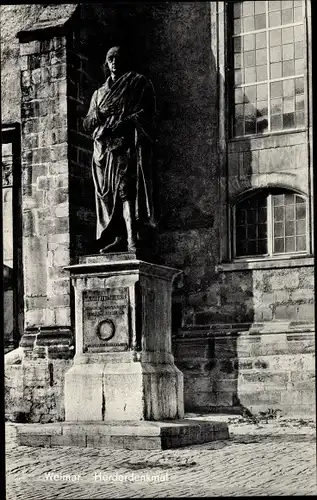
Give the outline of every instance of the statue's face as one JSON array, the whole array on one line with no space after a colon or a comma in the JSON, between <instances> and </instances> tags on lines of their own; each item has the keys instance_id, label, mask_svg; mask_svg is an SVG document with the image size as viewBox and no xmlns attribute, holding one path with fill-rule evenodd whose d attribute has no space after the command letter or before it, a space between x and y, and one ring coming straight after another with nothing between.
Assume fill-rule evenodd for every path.
<instances>
[{"instance_id":1,"label":"statue's face","mask_svg":"<svg viewBox=\"0 0 317 500\"><path fill-rule=\"evenodd\" d=\"M125 63L124 57L122 53L119 48L112 48L114 49L110 49L107 55L106 61L108 65L111 74L116 77L121 75L124 71Z\"/></svg>"}]
</instances>

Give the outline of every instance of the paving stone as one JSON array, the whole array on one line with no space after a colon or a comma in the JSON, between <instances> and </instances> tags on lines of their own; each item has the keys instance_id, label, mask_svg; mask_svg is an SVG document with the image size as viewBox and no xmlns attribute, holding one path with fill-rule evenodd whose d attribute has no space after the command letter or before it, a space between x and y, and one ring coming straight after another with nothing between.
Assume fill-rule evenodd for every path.
<instances>
[{"instance_id":1,"label":"paving stone","mask_svg":"<svg viewBox=\"0 0 317 500\"><path fill-rule=\"evenodd\" d=\"M230 439L176 449L162 450L134 450L98 447L98 440L109 439L106 435L87 436L87 449L74 446L64 446L52 448L17 446L16 424L6 423L6 478L7 500L44 500L59 499L154 498L225 496L281 496L316 495L316 463L315 424L311 421L279 418L272 422L255 424L240 421L240 417L215 415L209 419L226 422L229 418ZM194 413L191 418L200 419ZM51 477L61 477L56 480Z\"/></svg>"}]
</instances>

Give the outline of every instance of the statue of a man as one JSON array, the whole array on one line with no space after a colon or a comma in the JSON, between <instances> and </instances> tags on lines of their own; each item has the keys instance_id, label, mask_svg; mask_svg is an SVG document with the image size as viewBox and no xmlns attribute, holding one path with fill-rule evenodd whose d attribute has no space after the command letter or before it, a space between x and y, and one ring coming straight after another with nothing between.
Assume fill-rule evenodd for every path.
<instances>
[{"instance_id":1,"label":"statue of a man","mask_svg":"<svg viewBox=\"0 0 317 500\"><path fill-rule=\"evenodd\" d=\"M128 70L128 61L120 47L112 47L107 54L103 69L110 69L110 75L103 86L94 92L87 115L83 123L85 130L91 133L94 140L94 147L92 163L92 171L95 188L97 224L97 240L101 253L127 251L135 252L138 247L138 235L141 228L148 225L153 227L154 223L152 200L151 161L154 125L154 118L156 113L155 94L152 84L145 76Z\"/></svg>"}]
</instances>

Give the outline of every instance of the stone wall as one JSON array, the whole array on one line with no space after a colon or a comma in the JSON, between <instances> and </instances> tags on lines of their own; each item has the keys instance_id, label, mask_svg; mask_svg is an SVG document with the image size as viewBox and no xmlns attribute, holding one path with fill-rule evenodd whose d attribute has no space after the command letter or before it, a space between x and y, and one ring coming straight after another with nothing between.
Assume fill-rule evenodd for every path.
<instances>
[{"instance_id":1,"label":"stone wall","mask_svg":"<svg viewBox=\"0 0 317 500\"><path fill-rule=\"evenodd\" d=\"M13 73L17 71L17 78L20 83L20 108L22 163L22 192L24 299L25 319L24 334L20 342L22 353L17 362L6 364L6 410L12 418L37 421L49 421L63 418L63 398L64 372L71 362L74 351L71 312L71 296L70 281L63 269L70 261L69 188L67 103L66 38L63 34L42 32L34 34L25 30L19 33L20 51L18 68L13 64ZM26 25L18 27L26 29Z\"/></svg>"},{"instance_id":2,"label":"stone wall","mask_svg":"<svg viewBox=\"0 0 317 500\"><path fill-rule=\"evenodd\" d=\"M222 284L211 283L207 291L194 293L188 300L189 313L183 318L184 324L175 334L174 343L176 363L184 374L185 408L194 410L203 409L210 411L237 411L244 407L256 411L264 411L269 408L279 408L286 414L299 413L297 414L314 413L313 394L315 388L314 367L315 363L314 312L314 267L303 267L227 272L222 273Z\"/></svg>"},{"instance_id":3,"label":"stone wall","mask_svg":"<svg viewBox=\"0 0 317 500\"><path fill-rule=\"evenodd\" d=\"M298 189L309 195L309 152L306 132L242 141L228 146L228 164L220 163L219 122L218 103L223 77L220 73L211 13L215 10L215 2L163 2L119 7L101 4L81 5L77 30L70 30L66 36L55 35L21 43L20 57L17 51L17 42L6 45L2 77L6 91L3 119L20 121L18 108L21 99L23 170L23 249L24 255L26 323L27 332L21 344L26 354L23 363L36 366L22 385L25 397L33 383L31 418L36 418L45 406L53 419L62 418L62 399L63 373L72 355L72 297L69 279L62 269L74 258L91 250L89 243L94 233L94 198L90 167L92 145L81 124L93 92L104 80L99 68L110 45L123 42L135 49L136 68L151 78L157 94L158 132L155 148L155 199L158 230L157 252L163 263L182 270L183 274L174 283L174 321L176 362L185 374L185 399L187 408L237 408L243 405L258 408L274 404L289 408L293 391L299 407L313 386L300 383L306 372L311 374L313 355L311 347L313 314L313 267L311 261L302 265L290 262L282 267L223 271L221 248L229 249L229 228L225 215L227 204L248 188L284 185ZM22 21L41 14L39 6L4 6L5 21L16 12L17 31L22 27ZM50 365L56 385L53 407L41 399L52 382ZM21 69L21 88L13 96L10 85L17 86ZM264 369L258 358L268 356ZM256 379L261 391L255 390Z\"/></svg>"},{"instance_id":4,"label":"stone wall","mask_svg":"<svg viewBox=\"0 0 317 500\"><path fill-rule=\"evenodd\" d=\"M201 248L203 256L204 243L216 241L217 214L215 208L218 188L216 180L218 165L217 125L218 119L215 110L217 106L217 73L214 54L212 53L210 41L210 7L208 3L201 2L195 3L191 2L178 4L172 2L165 5L164 9L152 8L147 59L147 71L152 80L157 94L158 118L158 132L156 149L157 199L161 254L174 254L174 248L181 239L184 231L187 233L181 249L175 251L183 260L177 263L183 268L192 263L188 261L193 246Z\"/></svg>"},{"instance_id":5,"label":"stone wall","mask_svg":"<svg viewBox=\"0 0 317 500\"><path fill-rule=\"evenodd\" d=\"M162 120L159 140L158 165L161 206L159 252L166 264L183 270L183 275L175 282L174 309L178 319L175 323L175 348L176 362L185 375L185 400L187 408L226 409L240 407L248 376L257 378L257 359L251 354L249 373L243 378L242 369L236 371L233 367L239 356L234 338L221 335L224 330L248 331L255 322L269 322L272 332L267 336L264 326L257 334L264 354L271 355L273 345L279 354L284 373L280 380L273 374L261 397L255 389L245 399L246 405L256 409L278 403L286 411L292 411L291 400L293 391L299 410L304 400L309 403L305 391L311 395L313 380L304 388L301 397L292 381L293 376L299 380L313 363L314 271L312 259L300 262L295 259L276 265L234 267L228 273L221 261L230 259L230 219L228 209L238 195L249 189L280 186L298 190L306 194L310 204L310 156L307 131L244 140L227 143L224 164L220 162L221 138L219 134L220 120L216 112L220 90L225 76L220 73L214 41L206 45L205 40L210 37L210 21L213 8L206 4L181 6L168 6L164 17L156 26L155 45L163 49L156 49L155 70L159 77L157 86L161 103L171 102ZM277 336L284 322L285 334L293 339L290 321L297 322L298 345ZM215 38L220 30L220 14L216 21ZM220 333L210 340L209 332L215 328ZM195 330L200 327L200 341L195 338ZM227 109L223 108L219 111L225 121ZM292 376L289 371L293 362L296 367ZM304 408L314 412L313 405ZM283 377L289 381L282 386ZM274 402L275 391L280 394ZM308 327L309 333L308 340L305 331Z\"/></svg>"},{"instance_id":6,"label":"stone wall","mask_svg":"<svg viewBox=\"0 0 317 500\"><path fill-rule=\"evenodd\" d=\"M264 411L270 408L281 409L283 414L293 415L298 414L305 416L315 414L315 345L314 324L309 327L301 325L299 321L295 321L283 332L252 332L245 338L241 338L237 349L238 367L238 393L240 404L255 412Z\"/></svg>"},{"instance_id":7,"label":"stone wall","mask_svg":"<svg viewBox=\"0 0 317 500\"><path fill-rule=\"evenodd\" d=\"M62 37L54 37L50 39L36 40L20 44L21 89L22 93L21 110L22 135L23 244L25 295L25 328L52 327L57 325L70 326L70 281L63 271L63 266L69 264L69 242L68 163L68 145L66 87L66 40Z\"/></svg>"},{"instance_id":8,"label":"stone wall","mask_svg":"<svg viewBox=\"0 0 317 500\"><path fill-rule=\"evenodd\" d=\"M308 322L313 323L314 319L314 276L313 267L308 267L273 270L253 271L254 289L253 295L255 306L255 321L289 321Z\"/></svg>"},{"instance_id":9,"label":"stone wall","mask_svg":"<svg viewBox=\"0 0 317 500\"><path fill-rule=\"evenodd\" d=\"M227 323L263 321L286 321L293 320L313 322L314 316L314 279L313 268L311 264L307 267L298 267L279 269L246 270L221 273L222 282L211 282L205 286L205 290L201 290L203 283L200 277L203 272L202 268L196 279L186 283L186 290L193 291L188 299L187 306L188 313L184 318L184 326L202 326L222 322ZM189 278L185 275L184 280Z\"/></svg>"},{"instance_id":10,"label":"stone wall","mask_svg":"<svg viewBox=\"0 0 317 500\"><path fill-rule=\"evenodd\" d=\"M67 96L68 106L69 161L70 187L69 194L70 216L70 230L71 258L81 255L95 252L92 243L95 238L95 202L94 189L91 171L91 162L93 145L91 137L83 130L82 122L89 105L93 92L101 85L98 65L92 60L82 39L80 29L76 28L68 42L68 92Z\"/></svg>"},{"instance_id":11,"label":"stone wall","mask_svg":"<svg viewBox=\"0 0 317 500\"><path fill-rule=\"evenodd\" d=\"M65 417L64 394L64 376L66 371L70 366L70 362L63 359L50 359L46 358L32 357L30 353L26 353L31 356L27 359L19 360L15 363L5 365L5 418L12 421L29 422L39 422L44 423L58 421L63 421Z\"/></svg>"},{"instance_id":12,"label":"stone wall","mask_svg":"<svg viewBox=\"0 0 317 500\"><path fill-rule=\"evenodd\" d=\"M44 9L44 5L38 4L26 5L28 4L19 4L15 5L0 5L1 29L1 88L1 122L4 123L20 122L21 95L20 78L20 63L19 59L20 55L19 41L16 36L17 32L36 20Z\"/></svg>"},{"instance_id":13,"label":"stone wall","mask_svg":"<svg viewBox=\"0 0 317 500\"><path fill-rule=\"evenodd\" d=\"M236 196L249 189L271 186L281 186L299 190L307 194L309 193L309 158L307 138L308 132L295 132L282 135L231 142L228 147L228 171L229 175L228 182L230 201L234 201Z\"/></svg>"},{"instance_id":14,"label":"stone wall","mask_svg":"<svg viewBox=\"0 0 317 500\"><path fill-rule=\"evenodd\" d=\"M277 409L281 410L283 415L312 415L316 412L314 407L315 395L315 344L313 324L303 326L300 321L288 322L270 327L266 323L217 325L209 328L183 329L174 340L174 351L176 364L184 374L185 407L187 411L240 412L246 409L255 412Z\"/></svg>"}]
</instances>

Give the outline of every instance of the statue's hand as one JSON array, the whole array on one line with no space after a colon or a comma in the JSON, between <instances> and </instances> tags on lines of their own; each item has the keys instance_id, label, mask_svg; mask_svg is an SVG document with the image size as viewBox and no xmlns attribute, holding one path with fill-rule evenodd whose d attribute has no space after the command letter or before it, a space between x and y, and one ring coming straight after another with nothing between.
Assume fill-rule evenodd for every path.
<instances>
[{"instance_id":1,"label":"statue's hand","mask_svg":"<svg viewBox=\"0 0 317 500\"><path fill-rule=\"evenodd\" d=\"M118 106L114 105L110 105L110 106L98 110L98 114L101 120L104 120L119 113L119 109Z\"/></svg>"}]
</instances>

